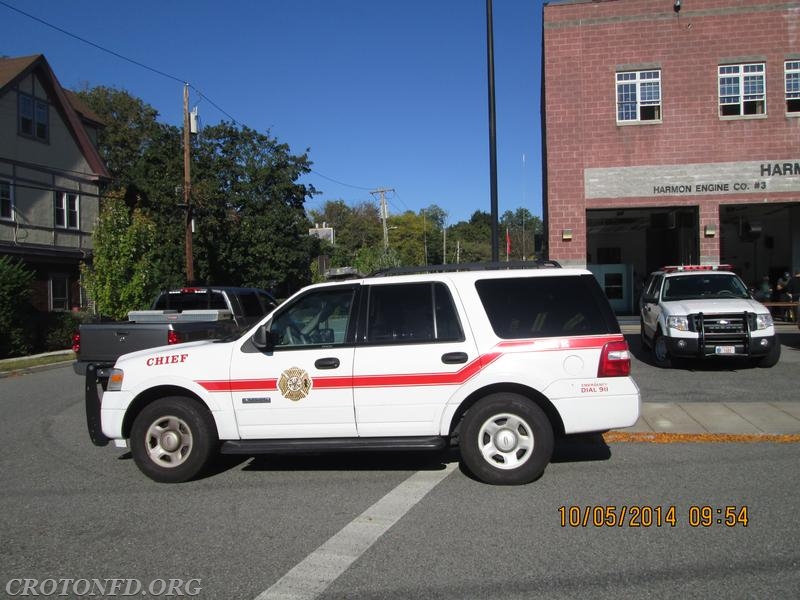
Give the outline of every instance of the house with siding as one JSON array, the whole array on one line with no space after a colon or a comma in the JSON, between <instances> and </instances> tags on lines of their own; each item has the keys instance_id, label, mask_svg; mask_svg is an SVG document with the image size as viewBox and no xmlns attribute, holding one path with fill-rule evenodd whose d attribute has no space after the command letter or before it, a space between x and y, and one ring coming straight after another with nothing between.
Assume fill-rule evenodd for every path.
<instances>
[{"instance_id":1,"label":"house with siding","mask_svg":"<svg viewBox=\"0 0 800 600\"><path fill-rule=\"evenodd\" d=\"M63 89L43 54L23 57L0 58L0 256L18 257L35 275L34 306L41 311L67 311L82 305L79 264L92 258L92 232L98 219L100 200L100 185L110 177L96 146L98 132L103 126L101 120L75 94Z\"/></svg>"}]
</instances>

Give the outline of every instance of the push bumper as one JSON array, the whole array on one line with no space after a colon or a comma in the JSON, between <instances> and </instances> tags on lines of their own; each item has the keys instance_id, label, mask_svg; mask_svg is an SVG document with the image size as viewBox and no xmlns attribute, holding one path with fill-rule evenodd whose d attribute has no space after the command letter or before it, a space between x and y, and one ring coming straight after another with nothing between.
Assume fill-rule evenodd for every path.
<instances>
[{"instance_id":1,"label":"push bumper","mask_svg":"<svg viewBox=\"0 0 800 600\"><path fill-rule=\"evenodd\" d=\"M669 354L674 357L680 358L739 357L750 357L757 358L766 356L776 344L780 343L777 335L773 335L733 341L729 340L716 340L705 338L701 346L699 338L665 338Z\"/></svg>"},{"instance_id":2,"label":"push bumper","mask_svg":"<svg viewBox=\"0 0 800 600\"><path fill-rule=\"evenodd\" d=\"M85 387L85 403L87 426L92 443L97 446L105 446L109 443L109 438L103 434L101 424L101 400L98 391L98 385L97 368L92 363L86 366Z\"/></svg>"}]
</instances>

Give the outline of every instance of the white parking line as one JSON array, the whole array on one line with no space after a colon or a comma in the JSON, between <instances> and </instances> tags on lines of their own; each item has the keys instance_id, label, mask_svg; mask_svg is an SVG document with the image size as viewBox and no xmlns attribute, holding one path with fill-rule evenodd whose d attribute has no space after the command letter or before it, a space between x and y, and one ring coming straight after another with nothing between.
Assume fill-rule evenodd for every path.
<instances>
[{"instance_id":1,"label":"white parking line","mask_svg":"<svg viewBox=\"0 0 800 600\"><path fill-rule=\"evenodd\" d=\"M441 470L416 472L370 507L288 572L272 586L257 596L255 600L310 600L317 597L393 525L457 467L457 462L450 462Z\"/></svg>"}]
</instances>

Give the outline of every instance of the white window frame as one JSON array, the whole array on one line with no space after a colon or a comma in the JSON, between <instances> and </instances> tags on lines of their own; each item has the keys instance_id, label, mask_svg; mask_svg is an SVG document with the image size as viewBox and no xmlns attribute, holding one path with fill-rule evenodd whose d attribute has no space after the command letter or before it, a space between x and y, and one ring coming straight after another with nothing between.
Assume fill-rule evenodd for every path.
<instances>
[{"instance_id":1,"label":"white window frame","mask_svg":"<svg viewBox=\"0 0 800 600\"><path fill-rule=\"evenodd\" d=\"M763 117L767 116L766 91L766 66L764 62L752 63L728 64L718 65L718 113L720 118L744 118ZM738 107L737 112L733 113L734 107Z\"/></svg>"},{"instance_id":2,"label":"white window frame","mask_svg":"<svg viewBox=\"0 0 800 600\"><path fill-rule=\"evenodd\" d=\"M4 179L0 179L0 220L9 221L15 221L15 212L13 188L11 181ZM7 213L3 210L6 205L8 206L8 211Z\"/></svg>"},{"instance_id":3,"label":"white window frame","mask_svg":"<svg viewBox=\"0 0 800 600\"><path fill-rule=\"evenodd\" d=\"M65 312L70 310L70 280L69 275L62 273L50 273L48 280L48 303L50 312ZM55 283L62 283L64 286L64 297L56 298L55 291Z\"/></svg>"},{"instance_id":4,"label":"white window frame","mask_svg":"<svg viewBox=\"0 0 800 600\"><path fill-rule=\"evenodd\" d=\"M615 76L616 84L616 119L618 124L633 123L662 123L662 102L661 69L647 69L632 71L618 71ZM656 90L655 98L650 90Z\"/></svg>"},{"instance_id":5,"label":"white window frame","mask_svg":"<svg viewBox=\"0 0 800 600\"><path fill-rule=\"evenodd\" d=\"M54 222L56 228L75 230L80 230L80 197L78 193L73 191L63 191L57 192L54 213ZM74 199L74 209L71 205ZM69 218L74 215L73 219Z\"/></svg>"},{"instance_id":6,"label":"white window frame","mask_svg":"<svg viewBox=\"0 0 800 600\"><path fill-rule=\"evenodd\" d=\"M786 60L784 64L785 100L786 111L787 115L800 116L800 59L794 59L790 60Z\"/></svg>"}]
</instances>

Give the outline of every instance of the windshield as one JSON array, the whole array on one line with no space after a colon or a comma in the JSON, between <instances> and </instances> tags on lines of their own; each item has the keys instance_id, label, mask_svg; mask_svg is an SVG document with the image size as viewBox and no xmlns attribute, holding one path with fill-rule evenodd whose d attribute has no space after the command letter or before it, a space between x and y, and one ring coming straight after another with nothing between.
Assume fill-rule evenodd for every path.
<instances>
[{"instance_id":1,"label":"windshield","mask_svg":"<svg viewBox=\"0 0 800 600\"><path fill-rule=\"evenodd\" d=\"M665 279L662 295L662 300L667 301L701 299L717 298L721 299L732 298L744 299L749 297L749 293L742 281L735 274L716 274L676 276Z\"/></svg>"}]
</instances>

